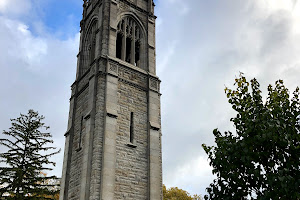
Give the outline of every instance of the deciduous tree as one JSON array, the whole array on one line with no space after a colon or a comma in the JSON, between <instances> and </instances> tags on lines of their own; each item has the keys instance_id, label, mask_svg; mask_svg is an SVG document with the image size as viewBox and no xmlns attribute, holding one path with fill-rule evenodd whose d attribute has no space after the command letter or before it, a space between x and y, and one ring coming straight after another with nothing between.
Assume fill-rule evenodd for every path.
<instances>
[{"instance_id":1,"label":"deciduous tree","mask_svg":"<svg viewBox=\"0 0 300 200\"><path fill-rule=\"evenodd\" d=\"M201 196L199 195L195 195L192 197L187 191L180 189L177 187L172 187L168 189L167 189L165 185L163 185L163 199L166 200L201 200Z\"/></svg>"},{"instance_id":2,"label":"deciduous tree","mask_svg":"<svg viewBox=\"0 0 300 200\"><path fill-rule=\"evenodd\" d=\"M275 87L269 85L266 101L264 102L261 94L260 85L256 79L252 79L249 83L242 74L235 81L235 89L226 88L225 92L232 107L236 112L236 116L231 119L236 130L234 133L226 131L223 135L219 130L215 129L213 133L215 137L216 146L207 146L203 144L204 149L208 155L214 173L217 177L207 189L208 194L205 199L260 199L300 199L300 125L299 121L300 111L299 88L295 89L291 98L289 91L284 85L282 80L276 81Z\"/></svg>"},{"instance_id":3,"label":"deciduous tree","mask_svg":"<svg viewBox=\"0 0 300 200\"><path fill-rule=\"evenodd\" d=\"M0 162L5 163L5 167L0 167L0 185L3 185L0 189L0 197L5 196L6 199L22 200L31 199L54 199L53 197L57 191L52 189L57 184L50 184L50 180L56 179L56 176L41 176L40 172L50 170L52 170L51 165L53 166L56 164L48 159L58 153L55 147L49 146L53 142L51 134L47 132L45 132L49 127L45 125L42 121L45 117L39 115L37 111L29 110L27 115L21 114L21 116L15 119L11 119L12 125L9 131L4 131L3 133L4 137L0 139L0 145L4 146L8 151L0 154Z\"/></svg>"}]
</instances>

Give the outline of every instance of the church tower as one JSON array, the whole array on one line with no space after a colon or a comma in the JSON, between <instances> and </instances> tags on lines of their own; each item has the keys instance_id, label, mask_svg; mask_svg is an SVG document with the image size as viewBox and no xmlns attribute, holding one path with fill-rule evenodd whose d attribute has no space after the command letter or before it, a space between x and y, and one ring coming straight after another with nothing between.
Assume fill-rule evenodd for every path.
<instances>
[{"instance_id":1,"label":"church tower","mask_svg":"<svg viewBox=\"0 0 300 200\"><path fill-rule=\"evenodd\" d=\"M60 200L162 200L161 116L160 111L160 81L156 74L155 47L155 25L154 4L153 0L84 0L83 7L83 18L80 24L81 28L81 33L76 79L71 88L70 109L66 137L61 185Z\"/></svg>"}]
</instances>

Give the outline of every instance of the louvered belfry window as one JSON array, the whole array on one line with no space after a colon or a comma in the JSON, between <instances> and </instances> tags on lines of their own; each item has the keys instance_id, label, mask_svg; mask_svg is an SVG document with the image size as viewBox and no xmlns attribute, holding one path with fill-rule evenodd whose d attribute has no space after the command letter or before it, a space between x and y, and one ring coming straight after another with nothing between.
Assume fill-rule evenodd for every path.
<instances>
[{"instance_id":1,"label":"louvered belfry window","mask_svg":"<svg viewBox=\"0 0 300 200\"><path fill-rule=\"evenodd\" d=\"M90 66L90 64L94 61L95 57L96 39L97 20L96 20L92 22L88 29L84 38L83 46L82 51L83 49L82 63L82 67L81 74L84 74Z\"/></svg>"},{"instance_id":2,"label":"louvered belfry window","mask_svg":"<svg viewBox=\"0 0 300 200\"><path fill-rule=\"evenodd\" d=\"M140 49L141 43L141 30L135 20L131 17L127 17L122 19L119 23L117 27L117 31L116 52L116 57L123 60L136 66L140 66L140 61L141 47Z\"/></svg>"}]
</instances>

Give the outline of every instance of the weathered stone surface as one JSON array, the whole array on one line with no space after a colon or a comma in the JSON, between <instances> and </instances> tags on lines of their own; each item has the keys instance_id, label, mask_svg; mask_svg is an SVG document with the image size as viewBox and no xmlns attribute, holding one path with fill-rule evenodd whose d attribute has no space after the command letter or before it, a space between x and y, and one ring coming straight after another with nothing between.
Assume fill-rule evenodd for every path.
<instances>
[{"instance_id":1,"label":"weathered stone surface","mask_svg":"<svg viewBox=\"0 0 300 200\"><path fill-rule=\"evenodd\" d=\"M83 153L79 148L80 148L79 144L80 140L80 132L82 132L82 134L81 139L84 134L85 130L85 125L80 121L82 121L82 117L87 111L88 93L88 89L85 89L77 98L77 102L75 118L74 125L74 133L72 145L73 145L73 150L71 159L70 174L69 187L68 194L69 200L74 200L79 199L78 195L80 190L81 178L81 172ZM82 145L84 145L85 141L82 141Z\"/></svg>"},{"instance_id":2,"label":"weathered stone surface","mask_svg":"<svg viewBox=\"0 0 300 200\"><path fill-rule=\"evenodd\" d=\"M92 168L91 177L96 177L91 179L90 196L90 200L94 200L99 199L100 193L101 175L102 163L102 153L104 125L104 119L105 107L104 105L105 81L104 77L99 77L98 82L96 101L96 110L95 121L94 140L93 151L92 164Z\"/></svg>"},{"instance_id":3,"label":"weathered stone surface","mask_svg":"<svg viewBox=\"0 0 300 200\"><path fill-rule=\"evenodd\" d=\"M66 142L64 165L60 200L162 200L162 179L161 134L160 81L155 74L155 17L153 13L153 0L87 0L84 6L83 18L81 25L80 51L78 55L78 63L76 80L72 86L68 127ZM120 20L129 16L134 20L134 24L140 27L142 37L140 45L140 61L130 63L116 57L117 27ZM92 23L94 32L89 31ZM135 58L133 54L128 57Z\"/></svg>"},{"instance_id":4,"label":"weathered stone surface","mask_svg":"<svg viewBox=\"0 0 300 200\"><path fill-rule=\"evenodd\" d=\"M116 179L115 199L133 199L138 200L147 198L148 184L148 159L147 152L148 148L147 105L147 93L126 83L119 82L118 86L119 104L120 108L118 112L119 115L118 120L117 143L117 156ZM130 140L130 129L129 131L130 123L130 115L132 111L134 114L134 136L137 147L133 148L126 145Z\"/></svg>"}]
</instances>

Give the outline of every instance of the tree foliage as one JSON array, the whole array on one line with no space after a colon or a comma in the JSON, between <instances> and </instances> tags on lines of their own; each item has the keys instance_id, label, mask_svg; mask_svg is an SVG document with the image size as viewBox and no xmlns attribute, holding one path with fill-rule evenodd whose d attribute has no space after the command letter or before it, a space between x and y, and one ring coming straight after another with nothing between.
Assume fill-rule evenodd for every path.
<instances>
[{"instance_id":1,"label":"tree foliage","mask_svg":"<svg viewBox=\"0 0 300 200\"><path fill-rule=\"evenodd\" d=\"M215 138L216 146L210 146L202 145L208 156L214 173L217 177L207 189L208 194L205 199L266 199L300 199L300 127L299 118L300 112L299 87L294 91L291 98L288 90L284 85L282 80L276 81L275 87L269 85L267 98L265 102L262 99L260 85L256 79L251 79L250 84L242 74L235 81L235 89L224 89L229 102L237 113L231 120L234 124L237 133L228 132L220 133L216 128L213 132Z\"/></svg>"},{"instance_id":2,"label":"tree foliage","mask_svg":"<svg viewBox=\"0 0 300 200\"><path fill-rule=\"evenodd\" d=\"M57 184L51 184L51 180L56 179L56 176L49 176L41 175L42 171L52 170L51 165L55 167L55 163L49 160L51 156L56 154L61 150L55 151L56 148L48 145L53 142L51 134L47 132L43 132L50 128L41 121L45 118L39 115L37 111L29 110L27 115L21 114L21 116L15 119L11 119L12 125L9 131L4 131L3 133L5 137L0 139L0 145L4 146L8 151L0 154L0 163L5 163L5 167L0 167L0 185L2 186L0 189L0 197L6 196L6 199L22 200L31 199L54 199L53 197L57 191L53 189Z\"/></svg>"},{"instance_id":3,"label":"tree foliage","mask_svg":"<svg viewBox=\"0 0 300 200\"><path fill-rule=\"evenodd\" d=\"M47 179L42 182L38 183L43 185L45 186L50 190L54 192L51 194L45 194L41 196L46 197L47 197L47 198L55 200L59 200L59 193L60 189L59 184L60 180L56 178L52 178L54 179ZM47 177L47 174L43 172L40 172L41 176L46 177Z\"/></svg>"},{"instance_id":4,"label":"tree foliage","mask_svg":"<svg viewBox=\"0 0 300 200\"><path fill-rule=\"evenodd\" d=\"M186 191L178 188L179 187L172 187L168 189L167 189L165 185L163 185L163 200L202 200L202 199L200 195L196 195L192 196Z\"/></svg>"}]
</instances>

